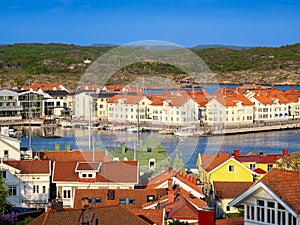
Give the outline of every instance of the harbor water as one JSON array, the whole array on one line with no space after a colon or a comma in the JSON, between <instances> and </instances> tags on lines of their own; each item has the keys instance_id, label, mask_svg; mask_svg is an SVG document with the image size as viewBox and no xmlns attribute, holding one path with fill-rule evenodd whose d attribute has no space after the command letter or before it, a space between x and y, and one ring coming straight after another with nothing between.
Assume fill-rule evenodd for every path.
<instances>
[{"instance_id":1,"label":"harbor water","mask_svg":"<svg viewBox=\"0 0 300 225\"><path fill-rule=\"evenodd\" d=\"M300 151L299 147L300 141L300 129L293 129L291 130L285 130L244 134L220 136L188 137L178 137L174 135L162 135L155 132L151 134L141 134L139 138L145 142L149 139L155 139L157 143L162 143L172 159L174 159L177 149L187 167L194 168L196 164L198 153L217 153L221 151L231 154L234 149L239 149L244 154L251 152L280 154L283 149L287 149L291 152ZM45 132L43 127L33 127L32 132L32 151L47 150L53 150L55 144L59 144L61 149L65 149L68 143L72 149L80 149L84 150L93 149L103 149L110 150L120 148L121 143L125 143L127 147L136 149L137 143L137 134L132 132L108 131L91 130L79 128L73 129L66 129L59 127L52 127L53 138L50 136L44 137ZM22 130L24 136L20 138L22 147L28 147L29 143L29 138L28 127Z\"/></svg>"}]
</instances>

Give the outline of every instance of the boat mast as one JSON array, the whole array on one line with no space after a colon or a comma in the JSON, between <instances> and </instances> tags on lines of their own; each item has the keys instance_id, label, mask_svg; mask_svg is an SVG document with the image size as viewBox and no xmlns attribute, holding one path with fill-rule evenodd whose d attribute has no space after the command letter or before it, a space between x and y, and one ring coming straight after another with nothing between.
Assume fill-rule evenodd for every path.
<instances>
[{"instance_id":1,"label":"boat mast","mask_svg":"<svg viewBox=\"0 0 300 225\"><path fill-rule=\"evenodd\" d=\"M28 96L29 108L28 107L29 111L28 113L29 121L29 151L32 152L32 135L31 124L32 114L32 110L31 103L32 105L31 98L31 81L29 84L29 92Z\"/></svg>"},{"instance_id":2,"label":"boat mast","mask_svg":"<svg viewBox=\"0 0 300 225\"><path fill-rule=\"evenodd\" d=\"M137 135L136 146L136 150L134 150L134 162L136 159L136 152L139 148L139 116L140 118L139 111L139 94L138 92L139 86L137 81L137 89L136 93L137 95L136 99L137 103L136 102L137 106Z\"/></svg>"}]
</instances>

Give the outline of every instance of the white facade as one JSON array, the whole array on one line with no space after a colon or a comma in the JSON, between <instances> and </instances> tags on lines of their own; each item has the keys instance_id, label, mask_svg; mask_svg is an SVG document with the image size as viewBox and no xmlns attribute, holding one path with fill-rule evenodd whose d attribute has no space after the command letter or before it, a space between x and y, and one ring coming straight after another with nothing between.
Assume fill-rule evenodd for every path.
<instances>
[{"instance_id":1,"label":"white facade","mask_svg":"<svg viewBox=\"0 0 300 225\"><path fill-rule=\"evenodd\" d=\"M229 203L230 208L235 205L243 205L244 209L244 225L251 225L255 224L260 225L270 224L281 225L300 225L300 215L296 212L275 193L266 185L262 182L260 182L253 186L244 193Z\"/></svg>"},{"instance_id":2,"label":"white facade","mask_svg":"<svg viewBox=\"0 0 300 225\"><path fill-rule=\"evenodd\" d=\"M90 119L95 120L95 114L96 116L95 107L95 93L93 92L80 92L74 96L74 117L77 119L88 121Z\"/></svg>"},{"instance_id":3,"label":"white facade","mask_svg":"<svg viewBox=\"0 0 300 225\"><path fill-rule=\"evenodd\" d=\"M24 109L21 106L19 101L18 100L18 96L17 92L8 90L7 89L4 89L0 90L0 121L5 121L20 120L22 119L21 115L21 111Z\"/></svg>"},{"instance_id":4,"label":"white facade","mask_svg":"<svg viewBox=\"0 0 300 225\"><path fill-rule=\"evenodd\" d=\"M162 103L162 105L151 105L149 106L150 110L150 114L152 119L152 122L155 123L166 125L180 126L186 124L193 124L198 122L198 104L194 101L192 99L188 99L184 104L180 105L175 105L175 106L171 104L171 101L165 100ZM182 97L185 98L187 97L183 96L178 96L178 98Z\"/></svg>"},{"instance_id":5,"label":"white facade","mask_svg":"<svg viewBox=\"0 0 300 225\"><path fill-rule=\"evenodd\" d=\"M8 197L8 201L12 203L15 207L20 207L43 208L47 206L49 201L49 197L50 189L49 191L50 183L50 161L47 161L49 165L49 173L38 173L34 174L34 173L29 174L19 169L6 164L2 162L0 164L0 168L3 178L5 182L5 186L9 189L10 193Z\"/></svg>"},{"instance_id":6,"label":"white facade","mask_svg":"<svg viewBox=\"0 0 300 225\"><path fill-rule=\"evenodd\" d=\"M149 106L151 102L147 97L143 96L139 96L138 99L138 104L137 104L135 99L135 101L130 101L130 103L127 103L127 98L138 98L135 96L123 96L125 97L121 96L116 100L117 101L112 103L108 102L107 104L108 106L108 121L110 122L131 123L137 123L137 119L139 114L139 120L140 122L144 122L149 121Z\"/></svg>"},{"instance_id":7,"label":"white facade","mask_svg":"<svg viewBox=\"0 0 300 225\"><path fill-rule=\"evenodd\" d=\"M20 140L3 135L0 135L0 159L3 160L20 160L21 156L20 145Z\"/></svg>"}]
</instances>

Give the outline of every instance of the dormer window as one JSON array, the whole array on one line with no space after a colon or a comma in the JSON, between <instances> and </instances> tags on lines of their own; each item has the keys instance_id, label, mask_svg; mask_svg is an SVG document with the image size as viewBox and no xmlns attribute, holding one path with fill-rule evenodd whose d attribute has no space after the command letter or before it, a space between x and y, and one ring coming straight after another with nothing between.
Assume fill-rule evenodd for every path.
<instances>
[{"instance_id":1,"label":"dormer window","mask_svg":"<svg viewBox=\"0 0 300 225\"><path fill-rule=\"evenodd\" d=\"M88 178L92 179L96 178L97 171L98 172L100 172L100 170L102 163L96 162L98 163L92 162L78 162L75 169L75 172L78 172L79 178Z\"/></svg>"}]
</instances>

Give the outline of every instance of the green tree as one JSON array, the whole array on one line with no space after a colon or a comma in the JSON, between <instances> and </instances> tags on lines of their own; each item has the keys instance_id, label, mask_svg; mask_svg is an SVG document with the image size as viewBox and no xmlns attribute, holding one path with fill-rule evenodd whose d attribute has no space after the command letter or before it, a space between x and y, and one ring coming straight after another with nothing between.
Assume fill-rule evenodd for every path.
<instances>
[{"instance_id":1,"label":"green tree","mask_svg":"<svg viewBox=\"0 0 300 225\"><path fill-rule=\"evenodd\" d=\"M6 187L5 186L4 179L3 181L2 176L0 176L0 215L4 214L11 204L7 199L7 197L9 193L9 189Z\"/></svg>"},{"instance_id":2,"label":"green tree","mask_svg":"<svg viewBox=\"0 0 300 225\"><path fill-rule=\"evenodd\" d=\"M28 217L26 217L23 221L19 221L15 224L18 225L25 225L29 223L34 220L34 218Z\"/></svg>"},{"instance_id":3,"label":"green tree","mask_svg":"<svg viewBox=\"0 0 300 225\"><path fill-rule=\"evenodd\" d=\"M188 222L182 222L178 220L174 220L173 218L173 221L168 223L168 225L188 225Z\"/></svg>"},{"instance_id":4,"label":"green tree","mask_svg":"<svg viewBox=\"0 0 300 225\"><path fill-rule=\"evenodd\" d=\"M300 171L300 152L294 152L289 156L285 157L278 162L280 168L293 170L296 171Z\"/></svg>"}]
</instances>

